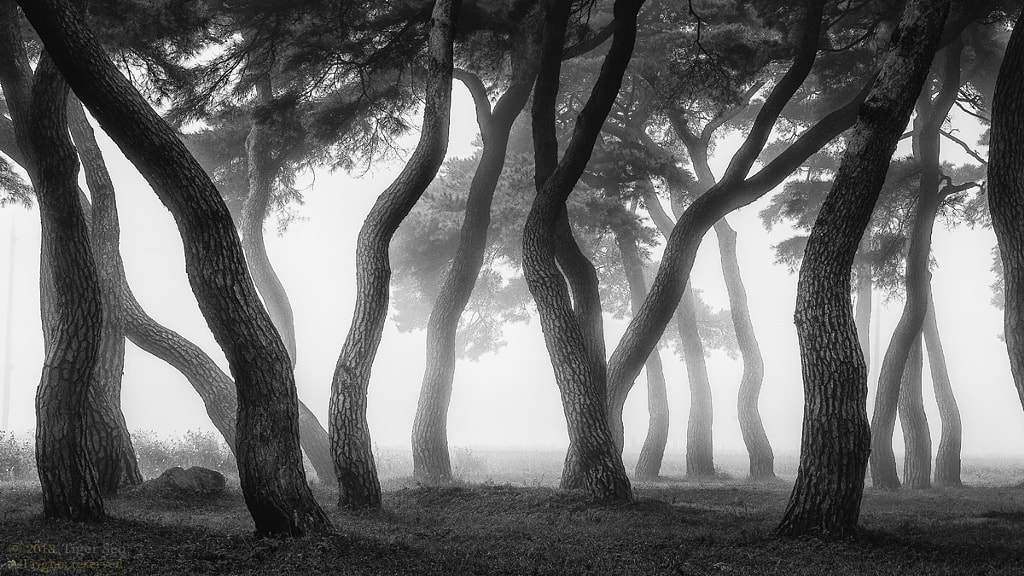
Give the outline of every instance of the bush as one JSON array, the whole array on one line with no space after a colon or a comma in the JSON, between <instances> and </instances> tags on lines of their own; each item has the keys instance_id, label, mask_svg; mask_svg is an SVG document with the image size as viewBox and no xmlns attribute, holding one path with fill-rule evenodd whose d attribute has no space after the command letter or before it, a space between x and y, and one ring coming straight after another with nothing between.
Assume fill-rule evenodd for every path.
<instances>
[{"instance_id":1,"label":"bush","mask_svg":"<svg viewBox=\"0 0 1024 576\"><path fill-rule=\"evenodd\" d=\"M0 481L31 481L37 479L37 473L35 461L34 443L31 439L32 435L23 436L19 439L13 432L0 431Z\"/></svg>"},{"instance_id":2,"label":"bush","mask_svg":"<svg viewBox=\"0 0 1024 576\"><path fill-rule=\"evenodd\" d=\"M199 466L218 471L226 476L237 477L237 466L231 450L217 433L210 431L188 430L181 438L160 438L152 431L137 430L132 433L132 439L139 462L140 470L144 478L155 478L169 468L177 466L184 468Z\"/></svg>"}]
</instances>

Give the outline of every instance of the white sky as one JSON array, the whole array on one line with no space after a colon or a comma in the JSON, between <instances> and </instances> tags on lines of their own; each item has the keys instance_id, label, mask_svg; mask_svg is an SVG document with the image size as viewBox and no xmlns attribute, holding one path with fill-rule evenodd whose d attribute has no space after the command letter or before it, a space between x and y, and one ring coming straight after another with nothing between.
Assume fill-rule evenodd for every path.
<instances>
[{"instance_id":1,"label":"white sky","mask_svg":"<svg viewBox=\"0 0 1024 576\"><path fill-rule=\"evenodd\" d=\"M325 423L333 369L348 327L354 301L354 251L356 234L376 195L388 185L401 165L376 168L360 180L319 170L299 214L309 220L295 222L283 238L268 234L267 247L295 307L298 337L297 382L300 396ZM952 382L963 415L964 455L1024 455L1024 413L1012 385L1005 348L999 337L1003 315L990 305L990 251L995 239L991 230L946 230L938 224L932 251L938 264L933 281L938 318ZM509 346L476 362L459 363L449 420L450 446L562 449L567 445L564 418L537 319L527 325L507 328ZM739 234L739 256L766 368L760 407L767 432L777 454L798 452L803 401L798 350L792 316L797 278L775 264L771 246L789 235L788 231L765 232L757 215L768 197L728 217ZM130 283L143 306L154 318L197 343L226 367L196 305L185 277L181 245L173 220L137 172L109 142L103 145L117 189L122 231L122 250ZM38 313L39 220L37 211L11 207L0 212L0 270L7 275L11 229L15 230L14 295L10 429L26 432L34 423L33 401L43 355ZM129 345L124 376L123 405L129 429L148 429L164 435L213 428L197 395L175 369ZM400 334L389 321L374 368L370 387L369 418L373 441L380 447L407 448L424 362L423 333ZM741 451L743 446L736 419L736 396L741 370L740 361L715 352L708 361L715 401L715 450ZM672 414L668 451L684 451L688 397L685 370L680 359L663 350ZM692 281L714 307L728 307L713 233L706 238L693 269ZM456 114L449 155L470 155L476 130L471 99L461 85L456 86L453 108ZM642 375L626 405L626 451L638 451L647 430L645 384ZM895 301L883 310L880 351L884 351L903 304ZM939 435L939 423L927 368L925 372L926 405L935 446ZM626 323L606 318L608 348L612 350ZM736 145L735 138L722 143L714 166L719 174ZM0 306L8 300L6 277L0 284ZM962 162L949 145L943 144L950 157ZM7 322L7 309L0 309L0 324ZM903 452L897 425L896 452ZM970 142L975 135L961 133Z\"/></svg>"}]
</instances>

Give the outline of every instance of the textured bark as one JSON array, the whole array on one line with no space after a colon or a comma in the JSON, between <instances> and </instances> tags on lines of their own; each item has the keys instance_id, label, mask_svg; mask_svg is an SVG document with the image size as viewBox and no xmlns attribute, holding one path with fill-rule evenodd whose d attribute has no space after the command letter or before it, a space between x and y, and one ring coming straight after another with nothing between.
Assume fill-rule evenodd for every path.
<instances>
[{"instance_id":1,"label":"textured bark","mask_svg":"<svg viewBox=\"0 0 1024 576\"><path fill-rule=\"evenodd\" d=\"M949 8L949 1L911 0L893 34L879 75L861 110L833 184L810 234L799 276L795 320L800 348L805 399L800 462L795 486L777 532L787 536L814 534L829 537L844 537L856 534L871 435L866 412L867 373L855 328L850 291L851 270L860 240L868 224L895 147L912 111L914 100L924 82Z\"/></svg>"},{"instance_id":2,"label":"textured bark","mask_svg":"<svg viewBox=\"0 0 1024 576\"><path fill-rule=\"evenodd\" d=\"M669 428L669 410L665 376L659 352L656 348L646 362L646 371L648 390L649 428L636 465L635 473L638 478L647 479L658 477L666 448ZM629 228L621 227L613 231L620 255L630 294L631 307L634 311L638 309L646 296L647 289L643 269L643 263L638 247L636 235ZM621 414L625 400L625 395L613 396L613 392L609 390L610 424L621 453L623 438Z\"/></svg>"},{"instance_id":3,"label":"textured bark","mask_svg":"<svg viewBox=\"0 0 1024 576\"><path fill-rule=\"evenodd\" d=\"M43 498L44 515L49 518L78 521L98 521L105 516L102 496L87 447L85 417L99 353L103 312L98 275L91 250L89 232L77 198L77 157L67 133L67 104L68 88L44 51L35 74L31 69L15 3L0 0L0 82L11 119L17 155L27 172L38 199L42 229L40 281L45 358L36 398L36 460Z\"/></svg>"},{"instance_id":4,"label":"textured bark","mask_svg":"<svg viewBox=\"0 0 1024 576\"><path fill-rule=\"evenodd\" d=\"M274 181L280 171L270 146L270 133L275 127L263 116L254 111L246 144L246 157L248 172L248 193L244 202L238 228L249 271L272 321L283 341L293 365L297 362L297 346L294 316L288 295L269 258L265 245L264 224L269 215L269 206ZM320 482L336 481L328 434L314 414L299 400L299 419L300 443L316 472ZM256 82L257 106L267 106L273 97L271 80L267 77Z\"/></svg>"},{"instance_id":5,"label":"textured bark","mask_svg":"<svg viewBox=\"0 0 1024 576\"><path fill-rule=\"evenodd\" d=\"M961 451L962 429L960 414L952 388L940 339L934 307L934 301L929 290L929 305L923 329L923 336L928 358L941 425L940 441L936 453L934 467L934 483L941 487L962 487L961 472Z\"/></svg>"},{"instance_id":6,"label":"textured bark","mask_svg":"<svg viewBox=\"0 0 1024 576\"><path fill-rule=\"evenodd\" d=\"M923 353L920 335L911 347L900 389L898 408L900 422L903 431L905 452L903 484L906 489L927 489L931 487L931 439L922 398Z\"/></svg>"},{"instance_id":7,"label":"textured bark","mask_svg":"<svg viewBox=\"0 0 1024 576\"><path fill-rule=\"evenodd\" d=\"M748 453L750 478L760 480L774 478L774 454L763 425L758 407L758 402L764 374L763 361L750 315L745 288L742 280L738 261L735 232L724 218L715 224L720 251L724 276L729 297L732 319L743 363L743 371L738 393L738 416L741 433Z\"/></svg>"},{"instance_id":8,"label":"textured bark","mask_svg":"<svg viewBox=\"0 0 1024 576\"><path fill-rule=\"evenodd\" d=\"M927 309L930 278L929 261L933 225L942 199L940 188L942 173L939 158L941 127L956 99L960 86L960 58L963 48L962 42L956 41L945 50L945 57L942 90L932 103L930 93L924 93L918 98L919 120L915 122L915 154L921 166L919 191L906 259L906 297L903 311L882 361L872 420L871 476L874 487L886 489L900 488L892 446L897 404L900 396L900 384L913 343L919 338Z\"/></svg>"},{"instance_id":9,"label":"textured bark","mask_svg":"<svg viewBox=\"0 0 1024 576\"><path fill-rule=\"evenodd\" d=\"M381 495L366 418L366 402L371 368L383 331L388 305L390 270L388 248L393 234L433 179L443 160L448 145L448 123L450 115L453 45L456 18L460 4L459 0L437 0L434 5L430 29L425 107L420 139L415 150L400 175L381 195L372 208L359 233L356 252L357 297L351 325L335 369L330 406L330 437L339 484L339 506L349 508L375 508L381 505Z\"/></svg>"},{"instance_id":10,"label":"textured bark","mask_svg":"<svg viewBox=\"0 0 1024 576\"><path fill-rule=\"evenodd\" d=\"M426 340L426 364L412 434L414 477L423 483L448 483L452 476L447 440L447 420L456 363L455 344L459 320L470 298L483 263L490 220L490 211L494 192L503 169L510 130L529 97L535 72L536 45L521 33L518 38L524 42L512 56L514 66L512 84L497 102L492 110L485 87L479 77L468 73L459 73L459 78L469 89L474 99L483 147L479 163L470 186L459 242L451 266L442 283L428 322Z\"/></svg>"},{"instance_id":11,"label":"textured bark","mask_svg":"<svg viewBox=\"0 0 1024 576\"><path fill-rule=\"evenodd\" d=\"M121 294L123 267L120 252L120 231L114 189L92 129L79 100L70 98L68 110L68 121L92 198L91 239L98 275L104 312L101 331L101 341L94 382L89 395L89 408L86 412L87 447L96 470L98 482L103 495L115 495L120 487L140 484L143 480L121 407L121 390L125 348L125 315Z\"/></svg>"},{"instance_id":12,"label":"textured bark","mask_svg":"<svg viewBox=\"0 0 1024 576\"><path fill-rule=\"evenodd\" d=\"M1005 294L1004 331L1011 372L1021 403L1024 408L1024 231L1020 224L1024 219L1024 163L1020 160L1024 155L1024 99L1020 98L1024 90L1024 16L1015 25L1000 68L993 100L991 130L989 147L988 190L989 207L1004 269Z\"/></svg>"},{"instance_id":13,"label":"textured bark","mask_svg":"<svg viewBox=\"0 0 1024 576\"><path fill-rule=\"evenodd\" d=\"M232 218L213 183L173 132L113 65L73 7L61 0L21 2L23 10L68 82L99 123L146 178L174 216L183 240L187 274L203 315L226 356L235 379L238 396L236 451L242 490L259 535L295 535L328 529L331 524L313 497L305 481L298 438L296 391L289 357L250 279Z\"/></svg>"},{"instance_id":14,"label":"textured bark","mask_svg":"<svg viewBox=\"0 0 1024 576\"><path fill-rule=\"evenodd\" d=\"M101 490L90 456L88 421L89 399L96 382L102 336L103 308L100 283L91 248L88 229L77 198L78 159L68 134L66 110L68 87L45 52L36 70L29 113L29 141L35 159L36 177L34 184L39 204L44 242L53 282L54 315L40 383L36 397L36 459L43 496L44 514L48 518L79 521L99 520L104 516Z\"/></svg>"},{"instance_id":15,"label":"textured bark","mask_svg":"<svg viewBox=\"0 0 1024 576\"><path fill-rule=\"evenodd\" d=\"M565 202L588 162L596 139L619 90L623 74L630 60L636 35L636 16L643 0L617 0L614 6L615 28L612 42L590 96L580 114L563 157L558 162L554 136L554 111L566 23L569 15L568 3L550 2L539 74L534 94L533 121L536 169L539 186L525 225L523 244L523 268L529 288L537 304L542 329L567 420L570 444L562 480L563 487L570 487L580 480L595 499L606 501L631 500L632 491L608 424L606 378L603 339L600 329L600 300L590 294L592 265L578 255L567 229ZM576 307L570 299L566 278L573 289Z\"/></svg>"}]
</instances>

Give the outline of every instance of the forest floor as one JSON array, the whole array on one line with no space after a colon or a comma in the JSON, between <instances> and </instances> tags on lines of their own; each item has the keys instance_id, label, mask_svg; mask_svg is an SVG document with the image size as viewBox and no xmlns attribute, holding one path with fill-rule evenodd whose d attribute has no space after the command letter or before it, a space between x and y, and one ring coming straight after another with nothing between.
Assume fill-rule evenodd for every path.
<instances>
[{"instance_id":1,"label":"forest floor","mask_svg":"<svg viewBox=\"0 0 1024 576\"><path fill-rule=\"evenodd\" d=\"M771 535L787 501L796 462L792 456L778 458L778 469L785 479L770 484L741 481L742 458L719 458L719 467L739 469L708 481L694 481L671 475L682 463L666 461L667 478L653 483L636 483L636 503L614 506L593 504L584 494L554 490L560 458L559 454L456 453L454 461L464 480L446 488L423 488L400 476L385 481L384 510L365 514L338 511L335 490L317 488L315 493L338 529L332 534L285 541L256 539L237 482L222 495L197 501L168 498L133 490L107 502L108 521L88 526L42 521L40 488L30 483L0 483L0 574L44 573L172 575L185 574L445 574L634 574L638 575L763 574L805 575L876 574L1024 574L1024 460L965 459L963 477L970 487L909 492L866 491L861 516L862 536L840 542L779 538ZM108 567L64 569L60 562L109 562ZM384 470L389 469L389 454L377 454Z\"/></svg>"}]
</instances>

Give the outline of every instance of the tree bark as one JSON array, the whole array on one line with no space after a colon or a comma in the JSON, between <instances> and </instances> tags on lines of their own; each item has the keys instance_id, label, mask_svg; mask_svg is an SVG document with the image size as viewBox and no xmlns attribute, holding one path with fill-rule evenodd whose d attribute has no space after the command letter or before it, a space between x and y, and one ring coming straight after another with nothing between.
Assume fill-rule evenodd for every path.
<instances>
[{"instance_id":1,"label":"tree bark","mask_svg":"<svg viewBox=\"0 0 1024 576\"><path fill-rule=\"evenodd\" d=\"M20 1L26 15L74 91L124 153L143 174L175 217L183 240L187 272L201 310L229 362L236 382L239 403L236 448L242 491L259 535L297 535L329 529L330 523L306 485L298 439L298 413L294 380L287 352L251 281L232 219L215 186L175 134L115 68L76 11L64 0Z\"/></svg>"},{"instance_id":2,"label":"tree bark","mask_svg":"<svg viewBox=\"0 0 1024 576\"><path fill-rule=\"evenodd\" d=\"M636 17L643 0L617 0L614 6L615 28L612 42L590 96L579 116L564 155L558 161L554 133L554 104L557 93L565 29L569 14L568 3L550 2L539 74L534 94L533 121L536 167L539 186L524 228L523 265L528 286L536 302L547 347L559 389L568 426L570 446L561 485L568 488L581 479L593 498L604 501L623 501L632 499L632 491L609 427L607 413L607 385L603 338L600 328L600 300L592 294L592 267L585 257L581 258L568 230L565 202L589 161L597 137L619 90L624 72L631 57L636 35ZM572 286L576 308L570 298L566 278Z\"/></svg>"},{"instance_id":3,"label":"tree bark","mask_svg":"<svg viewBox=\"0 0 1024 576\"><path fill-rule=\"evenodd\" d=\"M834 182L810 234L799 275L795 322L800 346L805 399L800 463L794 488L777 533L788 536L813 534L828 537L846 537L856 533L871 438L866 413L867 374L853 319L850 290L852 265L862 236L867 227L893 153L929 69L949 7L949 1L910 0L893 34L879 75L861 111Z\"/></svg>"},{"instance_id":4,"label":"tree bark","mask_svg":"<svg viewBox=\"0 0 1024 576\"><path fill-rule=\"evenodd\" d=\"M724 277L729 297L731 314L743 364L743 371L738 393L738 416L741 433L748 453L750 478L757 480L766 480L774 478L774 454L763 425L758 406L759 397L764 375L764 365L751 318L746 294L739 267L736 244L736 233L724 218L714 225L719 244Z\"/></svg>"},{"instance_id":5,"label":"tree bark","mask_svg":"<svg viewBox=\"0 0 1024 576\"><path fill-rule=\"evenodd\" d=\"M472 293L484 259L493 195L503 169L511 127L529 98L535 71L531 61L535 59L535 47L525 46L512 56L514 69L512 84L495 105L492 111L484 85L477 75L461 72L457 74L470 90L475 102L483 149L479 163L470 186L459 243L450 268L443 281L429 319L427 329L426 364L412 434L414 477L423 483L448 483L452 476L447 440L447 416L450 403L456 361L455 346L458 323Z\"/></svg>"},{"instance_id":6,"label":"tree bark","mask_svg":"<svg viewBox=\"0 0 1024 576\"><path fill-rule=\"evenodd\" d=\"M961 472L961 450L962 428L960 414L947 369L934 309L934 300L929 289L929 304L923 329L923 336L928 355L928 359L941 423L941 433L934 464L934 483L941 487L962 487Z\"/></svg>"},{"instance_id":7,"label":"tree bark","mask_svg":"<svg viewBox=\"0 0 1024 576\"><path fill-rule=\"evenodd\" d=\"M895 489L900 487L892 445L892 440L901 382L911 347L919 337L928 305L928 294L930 281L929 260L933 225L942 199L940 188L942 173L939 158L941 127L956 99L960 86L960 58L963 48L962 42L958 40L946 48L942 90L933 103L929 93L923 93L919 98L919 119L916 127L916 154L921 166L919 192L906 260L906 298L903 312L882 361L872 423L871 477L875 488Z\"/></svg>"},{"instance_id":8,"label":"tree bark","mask_svg":"<svg viewBox=\"0 0 1024 576\"><path fill-rule=\"evenodd\" d=\"M443 160L447 148L453 62L453 43L460 0L436 0L431 21L424 120L418 145L398 178L381 194L368 215L359 233L356 252L357 298L350 328L335 369L330 406L330 434L339 486L339 508L375 508L381 505L380 483L377 476L366 418L366 402L371 368L382 334L387 313L390 272L388 249L393 234L433 179Z\"/></svg>"},{"instance_id":9,"label":"tree bark","mask_svg":"<svg viewBox=\"0 0 1024 576\"><path fill-rule=\"evenodd\" d=\"M89 430L90 397L96 384L104 316L100 282L94 261L88 229L77 198L78 159L68 134L67 115L68 88L50 58L44 53L39 62L32 88L28 138L36 166L34 185L39 203L43 238L53 284L54 311L40 384L36 397L36 460L43 496L44 514L47 518L77 521L93 521L105 517L101 489L91 457Z\"/></svg>"},{"instance_id":10,"label":"tree bark","mask_svg":"<svg viewBox=\"0 0 1024 576\"><path fill-rule=\"evenodd\" d=\"M114 189L93 132L80 102L75 98L70 98L68 110L68 121L92 198L91 238L97 269L104 312L101 333L101 342L94 383L90 396L90 408L86 412L87 444L96 472L101 492L106 496L115 496L120 487L140 484L143 480L121 407L121 390L125 349L125 315L121 292L123 264L120 253L120 231Z\"/></svg>"},{"instance_id":11,"label":"tree bark","mask_svg":"<svg viewBox=\"0 0 1024 576\"><path fill-rule=\"evenodd\" d=\"M1018 18L1005 52L998 76L993 100L988 173L988 196L990 211L1004 269L1005 292L1004 331L1011 372L1021 403L1024 408L1024 229L1019 225L1024 219L1024 164L1020 160L1024 155L1024 103L1020 96L1024 91L1024 18Z\"/></svg>"},{"instance_id":12,"label":"tree bark","mask_svg":"<svg viewBox=\"0 0 1024 576\"><path fill-rule=\"evenodd\" d=\"M900 422L903 431L905 452L903 483L907 489L931 489L931 439L923 404L922 390L923 354L920 335L912 345L901 384L898 408Z\"/></svg>"},{"instance_id":13,"label":"tree bark","mask_svg":"<svg viewBox=\"0 0 1024 576\"><path fill-rule=\"evenodd\" d=\"M687 424L686 459L686 473L688 477L697 478L711 477L715 475L713 456L713 398L706 363L704 349L697 327L695 300L690 283L687 283L675 313L675 318L681 341L684 359L686 365L690 396L690 404Z\"/></svg>"},{"instance_id":14,"label":"tree bark","mask_svg":"<svg viewBox=\"0 0 1024 576\"><path fill-rule=\"evenodd\" d=\"M636 464L635 473L638 478L651 479L659 476L667 442L669 427L669 410L665 376L659 352L656 348L647 360L646 367L648 390L649 429ZM638 309L646 296L647 291L642 259L638 248L636 234L624 226L613 230L629 289L631 306L634 311ZM623 441L622 421L621 416L625 399L622 394L616 399L609 390L610 422L621 453Z\"/></svg>"}]
</instances>

